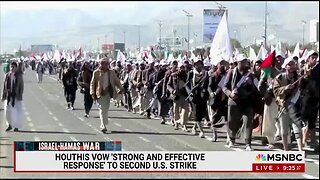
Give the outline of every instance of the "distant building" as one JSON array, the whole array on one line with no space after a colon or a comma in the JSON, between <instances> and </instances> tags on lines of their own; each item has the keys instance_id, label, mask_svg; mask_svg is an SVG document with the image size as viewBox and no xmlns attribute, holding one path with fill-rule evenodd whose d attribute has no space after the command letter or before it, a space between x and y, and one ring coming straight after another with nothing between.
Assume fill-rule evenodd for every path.
<instances>
[{"instance_id":1,"label":"distant building","mask_svg":"<svg viewBox=\"0 0 320 180\"><path fill-rule=\"evenodd\" d=\"M114 48L114 44L102 44L101 49L103 53L107 53L111 52Z\"/></svg>"},{"instance_id":2,"label":"distant building","mask_svg":"<svg viewBox=\"0 0 320 180\"><path fill-rule=\"evenodd\" d=\"M310 20L310 29L309 38L309 42L314 43L319 42L319 20Z\"/></svg>"},{"instance_id":3,"label":"distant building","mask_svg":"<svg viewBox=\"0 0 320 180\"><path fill-rule=\"evenodd\" d=\"M56 46L54 45L31 45L31 52L36 53L43 53L47 52L54 51L54 50Z\"/></svg>"}]
</instances>

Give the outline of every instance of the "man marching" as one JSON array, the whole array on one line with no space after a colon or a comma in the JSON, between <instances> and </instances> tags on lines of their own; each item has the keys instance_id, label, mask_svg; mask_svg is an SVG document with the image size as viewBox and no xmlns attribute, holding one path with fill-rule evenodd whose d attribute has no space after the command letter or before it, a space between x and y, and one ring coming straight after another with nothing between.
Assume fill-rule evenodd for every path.
<instances>
[{"instance_id":1,"label":"man marching","mask_svg":"<svg viewBox=\"0 0 320 180\"><path fill-rule=\"evenodd\" d=\"M10 66L10 70L5 76L5 77L2 94L1 99L4 104L5 118L9 127L5 130L9 132L12 128L15 131L20 131L18 130L22 128L22 117L23 115L22 104L24 88L23 75L21 71L18 71L18 65L16 62L12 62Z\"/></svg>"},{"instance_id":2,"label":"man marching","mask_svg":"<svg viewBox=\"0 0 320 180\"><path fill-rule=\"evenodd\" d=\"M249 70L248 65L247 67L248 62L247 58L245 58L243 54L240 54L236 57L237 65L234 69L229 71L226 78L223 89L224 93L229 97L228 104L228 130L227 132L230 138L228 143L228 147L233 147L237 136L241 131L242 122L243 120L244 127L246 150L251 151L252 130L253 116L253 104L254 98L253 96L257 90L253 83L253 76Z\"/></svg>"},{"instance_id":3,"label":"man marching","mask_svg":"<svg viewBox=\"0 0 320 180\"><path fill-rule=\"evenodd\" d=\"M108 117L108 113L110 105L110 100L111 98L116 99L117 95L124 90L120 82L120 80L117 76L114 70L110 69L109 65L109 61L107 58L103 58L100 63L100 67L96 70L93 72L93 76L90 85L90 93L94 100L98 101L99 107L100 119L101 123L100 127L102 131L105 135L107 131Z\"/></svg>"},{"instance_id":4,"label":"man marching","mask_svg":"<svg viewBox=\"0 0 320 180\"><path fill-rule=\"evenodd\" d=\"M173 104L174 120L175 130L177 130L181 124L182 127L183 125L183 130L187 132L188 132L186 125L189 119L189 103L185 100L188 95L188 94L185 88L185 85L187 81L187 73L184 64L180 64L179 67L179 71L171 74L168 82L167 87L173 97Z\"/></svg>"},{"instance_id":5,"label":"man marching","mask_svg":"<svg viewBox=\"0 0 320 180\"><path fill-rule=\"evenodd\" d=\"M286 72L279 74L275 79L273 89L276 99L276 101L279 106L279 111L277 117L280 123L281 134L282 138L283 147L285 151L289 151L288 144L288 135L290 131L291 124L297 141L299 151L302 151L302 128L303 118L301 112L300 90L296 62L290 57L285 60L282 67L286 69Z\"/></svg>"},{"instance_id":6,"label":"man marching","mask_svg":"<svg viewBox=\"0 0 320 180\"><path fill-rule=\"evenodd\" d=\"M193 103L192 106L192 111L195 112L195 123L192 129L192 134L197 134L196 129L198 127L200 131L199 137L204 138L204 133L201 122L203 118L205 118L207 111L207 103L209 96L209 94L207 90L209 81L208 80L208 75L207 71L204 70L204 65L202 60L198 59L194 64L195 67L193 71L189 72L188 75L187 81L188 81L186 88L189 95L187 99Z\"/></svg>"},{"instance_id":7,"label":"man marching","mask_svg":"<svg viewBox=\"0 0 320 180\"><path fill-rule=\"evenodd\" d=\"M218 137L217 138L217 133L216 128L224 125L220 123L222 116L226 121L227 117L227 105L228 99L222 90L223 85L227 73L226 68L229 64L225 61L221 61L218 65L218 69L214 72L213 70L209 75L209 80L208 91L210 95L208 103L208 112L211 125L213 132L213 134L212 141L216 141Z\"/></svg>"}]
</instances>

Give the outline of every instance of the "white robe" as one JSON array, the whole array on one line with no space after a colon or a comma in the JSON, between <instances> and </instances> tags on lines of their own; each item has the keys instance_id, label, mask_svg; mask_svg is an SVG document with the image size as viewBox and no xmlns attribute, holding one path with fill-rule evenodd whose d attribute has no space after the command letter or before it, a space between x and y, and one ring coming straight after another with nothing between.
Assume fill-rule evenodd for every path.
<instances>
[{"instance_id":1,"label":"white robe","mask_svg":"<svg viewBox=\"0 0 320 180\"><path fill-rule=\"evenodd\" d=\"M267 137L271 138L269 139L273 139L274 136L280 132L276 132L279 131L277 127L276 126L276 121L275 119L277 115L278 111L278 106L275 101L275 99L273 99L271 104L269 106L265 104L264 107L263 121L262 128L262 136Z\"/></svg>"},{"instance_id":2,"label":"white robe","mask_svg":"<svg viewBox=\"0 0 320 180\"><path fill-rule=\"evenodd\" d=\"M23 118L22 101L15 100L15 105L13 108L10 101L9 105L7 105L7 100L5 100L4 103L4 112L5 118L7 122L7 126L8 125L10 124L12 128L16 128L21 129L23 125L22 116Z\"/></svg>"}]
</instances>

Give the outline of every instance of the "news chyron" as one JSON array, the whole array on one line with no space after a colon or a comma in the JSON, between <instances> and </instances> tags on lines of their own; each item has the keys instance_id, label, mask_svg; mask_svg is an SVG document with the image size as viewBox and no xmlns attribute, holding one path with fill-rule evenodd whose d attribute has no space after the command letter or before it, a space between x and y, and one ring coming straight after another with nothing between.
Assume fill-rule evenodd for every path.
<instances>
[{"instance_id":1,"label":"news chyron","mask_svg":"<svg viewBox=\"0 0 320 180\"><path fill-rule=\"evenodd\" d=\"M294 151L281 152L275 151L185 151L122 151L122 141L100 141L96 142L90 141L29 141L16 141L14 144L14 172L53 172L57 173L74 172L170 172L255 172L282 173L305 172L305 153Z\"/></svg>"}]
</instances>

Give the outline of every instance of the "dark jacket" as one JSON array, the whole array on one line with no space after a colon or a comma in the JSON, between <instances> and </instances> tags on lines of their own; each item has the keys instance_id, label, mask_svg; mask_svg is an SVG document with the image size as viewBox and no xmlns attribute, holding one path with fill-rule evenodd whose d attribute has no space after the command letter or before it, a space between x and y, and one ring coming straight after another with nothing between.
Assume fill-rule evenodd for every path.
<instances>
[{"instance_id":1,"label":"dark jacket","mask_svg":"<svg viewBox=\"0 0 320 180\"><path fill-rule=\"evenodd\" d=\"M15 75L15 83L11 84L11 80L10 73L9 71L5 76L5 78L2 92L1 99L4 100L10 100L10 102L13 98L16 100L22 101L23 100L24 84L23 78L23 74L21 73L16 72ZM11 93L11 86L13 87L13 91Z\"/></svg>"},{"instance_id":2,"label":"dark jacket","mask_svg":"<svg viewBox=\"0 0 320 180\"><path fill-rule=\"evenodd\" d=\"M63 85L66 90L75 91L77 90L77 72L73 69L66 69L62 76L62 79Z\"/></svg>"},{"instance_id":3,"label":"dark jacket","mask_svg":"<svg viewBox=\"0 0 320 180\"><path fill-rule=\"evenodd\" d=\"M85 89L86 91L90 91L90 83L92 78L93 72L90 70L84 70L86 71L81 71L78 78L78 83L80 87Z\"/></svg>"},{"instance_id":4,"label":"dark jacket","mask_svg":"<svg viewBox=\"0 0 320 180\"><path fill-rule=\"evenodd\" d=\"M193 95L192 102L196 104L201 103L207 103L207 101L209 98L208 87L209 81L208 72L206 71L204 71L204 76L194 83L193 78L194 80L194 73L195 72L192 71L188 72L187 81L187 86L186 84L187 91L188 93L192 93Z\"/></svg>"},{"instance_id":5,"label":"dark jacket","mask_svg":"<svg viewBox=\"0 0 320 180\"><path fill-rule=\"evenodd\" d=\"M227 74L225 82L224 81L223 92L229 97L228 104L229 105L236 105L245 107L246 106L252 106L255 98L254 95L255 95L257 90L254 85L253 82L254 78L252 74L251 74L247 77L250 78L252 82L252 84L251 85L244 82L240 87L236 88L237 83L241 80L242 76L243 76L250 72L248 71L243 74L240 74L237 67L232 70L229 70L228 74ZM232 99L231 96L232 92L235 88L236 89L238 93L238 99L236 100Z\"/></svg>"},{"instance_id":6,"label":"dark jacket","mask_svg":"<svg viewBox=\"0 0 320 180\"><path fill-rule=\"evenodd\" d=\"M171 74L171 75L167 84L167 88L171 94L172 94L175 96L175 100L176 100L182 96L184 98L188 96L188 94L186 90L185 85L187 81L187 73L176 72L176 73ZM182 87L181 84L179 87L179 81L182 81L183 83ZM177 91L176 92L174 95L173 92L173 91Z\"/></svg>"},{"instance_id":7,"label":"dark jacket","mask_svg":"<svg viewBox=\"0 0 320 180\"><path fill-rule=\"evenodd\" d=\"M208 93L210 93L208 94L215 93L215 97L212 105L216 108L223 105L226 105L228 101L228 99L224 93L223 93L222 89L223 88L218 86L220 82L221 81L224 74L223 74L218 71L215 72L209 76Z\"/></svg>"}]
</instances>

